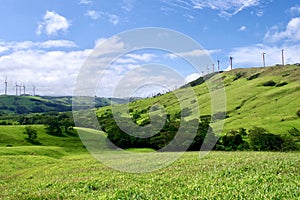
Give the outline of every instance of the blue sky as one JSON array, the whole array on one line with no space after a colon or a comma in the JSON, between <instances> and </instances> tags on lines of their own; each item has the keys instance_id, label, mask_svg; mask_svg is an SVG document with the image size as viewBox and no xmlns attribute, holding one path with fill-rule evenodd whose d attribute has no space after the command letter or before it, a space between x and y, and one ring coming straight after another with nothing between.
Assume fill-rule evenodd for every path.
<instances>
[{"instance_id":1,"label":"blue sky","mask_svg":"<svg viewBox=\"0 0 300 200\"><path fill-rule=\"evenodd\" d=\"M221 70L226 70L229 65L229 56L234 56L234 68L262 66L261 52L266 52L266 65L274 65L281 62L281 49L284 49L286 63L293 63L300 62L300 2L296 0L188 0L116 0L112 1L98 0L46 0L42 1L32 0L1 0L0 13L0 64L2 84L0 88L4 91L4 81L7 76L10 95L14 94L15 83L26 85L30 94L34 84L38 94L45 95L72 95L76 78L82 65L97 44L112 36L121 32L136 28L151 27L159 27L171 29L178 31L192 38L208 51L215 65L219 59ZM184 67L184 61L164 56L162 52L141 51L126 56L128 62L122 58L124 70L112 71L107 81L102 80L103 88L95 93L99 96L111 96L110 92L114 86L112 82L118 82L127 71L135 68L142 64L157 62L173 67L188 81L201 75L199 71ZM194 52L186 55L192 56L198 55Z\"/></svg>"}]
</instances>

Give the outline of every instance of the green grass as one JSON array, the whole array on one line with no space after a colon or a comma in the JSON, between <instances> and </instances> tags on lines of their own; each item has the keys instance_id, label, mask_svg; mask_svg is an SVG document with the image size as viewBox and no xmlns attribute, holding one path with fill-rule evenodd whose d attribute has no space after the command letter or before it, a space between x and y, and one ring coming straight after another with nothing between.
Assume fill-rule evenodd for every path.
<instances>
[{"instance_id":1,"label":"green grass","mask_svg":"<svg viewBox=\"0 0 300 200\"><path fill-rule=\"evenodd\" d=\"M78 136L70 136L66 135L65 137L59 137L50 135L45 132L45 127L42 125L33 125L32 127L37 130L37 140L42 144L33 146L31 143L27 142L26 137L28 136L24 132L26 127L22 125L20 126L0 126L0 156L3 151L8 153L14 155L18 152L21 153L22 151L24 155L35 153L40 153L44 151L48 148L50 152L53 151L59 151L62 155L66 153L71 153L86 152L80 139ZM41 147L39 151L38 147Z\"/></svg>"},{"instance_id":2,"label":"green grass","mask_svg":"<svg viewBox=\"0 0 300 200\"><path fill-rule=\"evenodd\" d=\"M286 153L264 152L211 152L205 157L199 159L199 152L187 152L180 158L170 165L159 170L147 173L128 173L112 169L97 160L86 151L78 137L55 137L45 133L42 126L34 126L38 131L38 139L42 145L31 145L25 141L24 126L0 126L0 138L11 138L0 142L0 199L299 199L300 195L298 191L300 183L300 152ZM104 133L92 129L80 128L83 138L91 144L97 145L92 138L96 136L103 139ZM140 155L154 152L149 149L129 149L129 153L136 153ZM113 161L124 165L129 163L133 160L121 159ZM174 153L155 153L158 154L166 154L171 157ZM12 147L6 146L13 143ZM141 165L138 161L135 165Z\"/></svg>"},{"instance_id":3,"label":"green grass","mask_svg":"<svg viewBox=\"0 0 300 200\"><path fill-rule=\"evenodd\" d=\"M51 157L30 155L24 156L0 156L0 185L1 193L0 198L5 199L299 199L300 171L300 158L299 153L278 153L256 152L212 152L200 160L198 152L187 152L181 158L169 166L161 170L142 174L133 174L116 171L107 167L87 154L68 156L57 159Z\"/></svg>"}]
</instances>

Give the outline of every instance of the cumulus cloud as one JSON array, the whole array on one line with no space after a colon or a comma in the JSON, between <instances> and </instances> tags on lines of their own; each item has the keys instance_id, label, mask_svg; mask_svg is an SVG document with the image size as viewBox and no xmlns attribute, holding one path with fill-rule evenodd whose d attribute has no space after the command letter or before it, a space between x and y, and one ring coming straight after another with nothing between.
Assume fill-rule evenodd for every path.
<instances>
[{"instance_id":1,"label":"cumulus cloud","mask_svg":"<svg viewBox=\"0 0 300 200\"><path fill-rule=\"evenodd\" d=\"M27 86L35 85L37 88L37 94L44 95L71 95L74 83L78 72L82 64L90 52L89 50L65 52L63 51L54 51L34 50L28 49L30 50L20 50L0 57L1 72L7 75L9 81L10 91L11 94L14 90L14 82L22 83Z\"/></svg>"},{"instance_id":2,"label":"cumulus cloud","mask_svg":"<svg viewBox=\"0 0 300 200\"><path fill-rule=\"evenodd\" d=\"M270 42L274 43L280 41L295 42L299 42L300 40L300 17L295 17L297 18L292 18L288 23L284 31L279 31L277 26L273 26L270 30L267 31L264 38L266 42Z\"/></svg>"},{"instance_id":3,"label":"cumulus cloud","mask_svg":"<svg viewBox=\"0 0 300 200\"><path fill-rule=\"evenodd\" d=\"M193 73L189 75L185 78L185 79L187 83L188 83L197 79L201 76L199 73Z\"/></svg>"},{"instance_id":4,"label":"cumulus cloud","mask_svg":"<svg viewBox=\"0 0 300 200\"><path fill-rule=\"evenodd\" d=\"M64 17L53 11L48 11L48 9L43 17L43 21L38 23L38 27L36 33L39 35L43 33L44 33L49 36L53 35L57 35L58 32L63 31L61 32L66 32L71 25L71 22Z\"/></svg>"}]
</instances>

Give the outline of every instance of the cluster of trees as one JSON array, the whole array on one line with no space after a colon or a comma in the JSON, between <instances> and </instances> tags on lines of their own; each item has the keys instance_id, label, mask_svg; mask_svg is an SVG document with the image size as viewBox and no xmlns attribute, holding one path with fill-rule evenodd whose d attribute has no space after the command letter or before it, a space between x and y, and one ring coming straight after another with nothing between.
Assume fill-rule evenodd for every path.
<instances>
[{"instance_id":1,"label":"cluster of trees","mask_svg":"<svg viewBox=\"0 0 300 200\"><path fill-rule=\"evenodd\" d=\"M298 143L300 142L300 131L295 128L291 129L286 135L275 135L262 128L256 127L247 131L242 128L238 130L234 130L230 131L219 138L215 136L209 124L212 118L217 118L214 116L201 116L199 120L183 121L180 117L181 115L185 116L189 114L189 110L186 110L171 117L167 114L165 123L161 130L149 138L149 133L153 128L150 119L141 120L141 113L137 113L130 110L131 119L118 116L118 124L114 119L112 113L108 111L98 118L101 129L107 133L108 144L112 143L119 148L152 148L158 150L174 151L189 150L211 149L211 144L216 144L213 149L229 151L240 150L271 151L286 151L299 149ZM135 123L136 126L144 127L141 129L132 128L132 123L128 123L128 119ZM156 116L154 121L165 121L161 116ZM196 126L196 135L192 135L195 131Z\"/></svg>"},{"instance_id":2,"label":"cluster of trees","mask_svg":"<svg viewBox=\"0 0 300 200\"><path fill-rule=\"evenodd\" d=\"M298 150L300 146L296 145L300 142L300 132L297 128L292 128L287 134L283 135L276 135L268 132L265 128L255 127L249 130L247 134L246 129L240 128L242 129L230 131L223 136L219 138L216 148L218 150L245 150L266 151L285 151Z\"/></svg>"},{"instance_id":3,"label":"cluster of trees","mask_svg":"<svg viewBox=\"0 0 300 200\"><path fill-rule=\"evenodd\" d=\"M148 137L155 128L150 122L150 120L147 121L147 123L143 122L143 128L137 130L136 127L132 127L132 125L127 121L131 119L119 117L118 120L118 125L112 117L103 116L98 119L103 132L104 130L107 134L108 144L111 145L111 143L120 148L152 148L157 150L166 151L199 150L205 140L204 148L209 147L216 142L217 138L213 133L209 125L209 121L207 116L205 116L200 120L181 121L177 120L170 120L170 117L167 117L167 119L161 130L154 135L150 137ZM156 116L153 120L157 122L161 122L163 120L161 116ZM208 139L204 140L208 132ZM195 127L199 127L196 130L196 136L195 133Z\"/></svg>"},{"instance_id":4,"label":"cluster of trees","mask_svg":"<svg viewBox=\"0 0 300 200\"><path fill-rule=\"evenodd\" d=\"M44 120L44 124L46 128L46 132L51 135L58 136L64 136L63 133L65 133L69 135L71 135L75 134L73 127L75 126L73 118L71 114L72 113L58 113L60 114L52 115L48 115Z\"/></svg>"}]
</instances>

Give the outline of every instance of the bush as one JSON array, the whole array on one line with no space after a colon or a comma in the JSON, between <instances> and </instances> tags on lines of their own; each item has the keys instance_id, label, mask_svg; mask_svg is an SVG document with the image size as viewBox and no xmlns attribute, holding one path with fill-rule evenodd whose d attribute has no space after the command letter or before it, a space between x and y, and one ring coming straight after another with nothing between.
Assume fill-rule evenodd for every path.
<instances>
[{"instance_id":1,"label":"bush","mask_svg":"<svg viewBox=\"0 0 300 200\"><path fill-rule=\"evenodd\" d=\"M242 136L244 135L245 129L239 129L238 131L234 130L230 131L224 135L225 136L220 137L219 142L227 151L230 150L243 150L248 149L249 144L245 141L244 141Z\"/></svg>"},{"instance_id":2,"label":"bush","mask_svg":"<svg viewBox=\"0 0 300 200\"><path fill-rule=\"evenodd\" d=\"M245 76L246 73L244 72L238 72L233 80L234 81L235 81Z\"/></svg>"},{"instance_id":3,"label":"bush","mask_svg":"<svg viewBox=\"0 0 300 200\"><path fill-rule=\"evenodd\" d=\"M263 82L263 86L275 86L276 84L277 83L272 80L271 80L269 81L268 81L264 83Z\"/></svg>"},{"instance_id":4,"label":"bush","mask_svg":"<svg viewBox=\"0 0 300 200\"><path fill-rule=\"evenodd\" d=\"M287 82L283 82L278 84L275 86L278 87L284 86L288 84Z\"/></svg>"},{"instance_id":5,"label":"bush","mask_svg":"<svg viewBox=\"0 0 300 200\"><path fill-rule=\"evenodd\" d=\"M28 135L28 138L25 139L32 144L39 144L41 143L37 141L37 132L34 128L30 126L26 126L25 129L25 130L24 134Z\"/></svg>"},{"instance_id":6,"label":"bush","mask_svg":"<svg viewBox=\"0 0 300 200\"><path fill-rule=\"evenodd\" d=\"M300 110L298 110L297 113L296 113L299 118L300 118Z\"/></svg>"},{"instance_id":7,"label":"bush","mask_svg":"<svg viewBox=\"0 0 300 200\"><path fill-rule=\"evenodd\" d=\"M283 145L284 141L279 135L275 135L268 132L264 129L263 128L255 127L254 129L250 130L249 131L249 145L250 149L254 150L263 151L271 151L282 150Z\"/></svg>"},{"instance_id":8,"label":"bush","mask_svg":"<svg viewBox=\"0 0 300 200\"><path fill-rule=\"evenodd\" d=\"M258 74L251 75L251 76L246 79L248 80L252 80L258 78L260 75L260 73L256 73Z\"/></svg>"}]
</instances>

